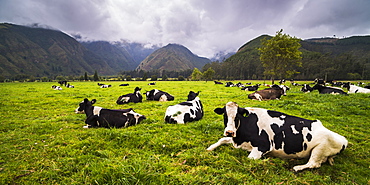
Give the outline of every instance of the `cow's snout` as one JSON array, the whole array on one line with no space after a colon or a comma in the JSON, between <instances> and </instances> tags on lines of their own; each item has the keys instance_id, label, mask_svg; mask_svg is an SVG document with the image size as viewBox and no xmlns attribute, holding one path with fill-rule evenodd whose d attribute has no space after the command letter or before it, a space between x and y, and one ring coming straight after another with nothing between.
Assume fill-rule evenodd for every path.
<instances>
[{"instance_id":1,"label":"cow's snout","mask_svg":"<svg viewBox=\"0 0 370 185\"><path fill-rule=\"evenodd\" d=\"M235 133L232 131L229 130L225 132L225 136L228 137L234 137Z\"/></svg>"}]
</instances>

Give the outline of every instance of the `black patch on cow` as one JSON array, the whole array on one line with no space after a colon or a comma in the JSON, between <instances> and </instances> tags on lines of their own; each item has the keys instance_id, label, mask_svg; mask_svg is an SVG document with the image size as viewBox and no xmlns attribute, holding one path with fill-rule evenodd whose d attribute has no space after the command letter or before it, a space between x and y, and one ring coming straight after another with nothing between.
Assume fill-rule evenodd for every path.
<instances>
[{"instance_id":1,"label":"black patch on cow","mask_svg":"<svg viewBox=\"0 0 370 185\"><path fill-rule=\"evenodd\" d=\"M274 133L274 137L273 140L274 138L275 149L282 149L282 145L284 137L283 133L281 132L278 125L274 123L275 124L271 124L271 129L272 129Z\"/></svg>"},{"instance_id":2,"label":"black patch on cow","mask_svg":"<svg viewBox=\"0 0 370 185\"><path fill-rule=\"evenodd\" d=\"M312 140L312 136L309 132L306 136L307 141L311 142L310 141Z\"/></svg>"},{"instance_id":3,"label":"black patch on cow","mask_svg":"<svg viewBox=\"0 0 370 185\"><path fill-rule=\"evenodd\" d=\"M303 149L306 150L307 150L307 146L308 148L307 143L304 143Z\"/></svg>"},{"instance_id":4,"label":"black patch on cow","mask_svg":"<svg viewBox=\"0 0 370 185\"><path fill-rule=\"evenodd\" d=\"M190 109L190 112L193 116L194 114L194 110L192 109Z\"/></svg>"},{"instance_id":5,"label":"black patch on cow","mask_svg":"<svg viewBox=\"0 0 370 185\"><path fill-rule=\"evenodd\" d=\"M345 145L344 145L343 145L341 150L340 151L341 154L342 150L343 152L346 147Z\"/></svg>"},{"instance_id":6,"label":"black patch on cow","mask_svg":"<svg viewBox=\"0 0 370 185\"><path fill-rule=\"evenodd\" d=\"M192 106L193 104L189 102L182 102L180 103L179 104L179 105L188 106Z\"/></svg>"},{"instance_id":7,"label":"black patch on cow","mask_svg":"<svg viewBox=\"0 0 370 185\"><path fill-rule=\"evenodd\" d=\"M268 116L275 117L281 117L279 116L283 115L283 113L275 111L268 110L267 113L270 115Z\"/></svg>"},{"instance_id":8,"label":"black patch on cow","mask_svg":"<svg viewBox=\"0 0 370 185\"><path fill-rule=\"evenodd\" d=\"M184 123L187 122L191 122L192 120L192 118L191 118L189 113L185 113L184 116Z\"/></svg>"}]
</instances>

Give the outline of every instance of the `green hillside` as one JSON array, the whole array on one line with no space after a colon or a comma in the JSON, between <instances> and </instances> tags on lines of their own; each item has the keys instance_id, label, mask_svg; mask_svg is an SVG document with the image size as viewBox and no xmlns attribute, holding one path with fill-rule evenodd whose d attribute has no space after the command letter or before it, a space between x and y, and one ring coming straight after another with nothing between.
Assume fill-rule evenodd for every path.
<instances>
[{"instance_id":1,"label":"green hillside","mask_svg":"<svg viewBox=\"0 0 370 185\"><path fill-rule=\"evenodd\" d=\"M304 40L301 41L302 61L302 67L295 69L300 72L300 73L290 78L299 79L307 79L322 78L339 80L342 79L370 79L370 50L370 36L356 36L342 39L334 38L324 38ZM206 69L210 67L215 70L218 78L225 79L267 79L269 78L263 75L264 70L262 66L257 48L261 47L261 40L265 38L271 38L271 36L263 35L245 44L239 48L237 53L221 63L215 62L205 65L203 69Z\"/></svg>"},{"instance_id":2,"label":"green hillside","mask_svg":"<svg viewBox=\"0 0 370 185\"><path fill-rule=\"evenodd\" d=\"M168 44L168 45L159 49L155 51L141 62L137 68L137 70L142 70L146 71L155 70L180 71L197 68L200 69L206 64L210 62L210 60L206 58L200 57L193 54L190 50L185 47L181 45L175 44Z\"/></svg>"}]
</instances>

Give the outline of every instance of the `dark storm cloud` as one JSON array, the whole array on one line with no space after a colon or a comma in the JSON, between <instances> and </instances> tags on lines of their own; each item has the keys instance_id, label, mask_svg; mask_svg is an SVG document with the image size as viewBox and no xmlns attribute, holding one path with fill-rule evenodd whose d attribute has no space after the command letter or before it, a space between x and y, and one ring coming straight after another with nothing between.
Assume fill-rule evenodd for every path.
<instances>
[{"instance_id":1,"label":"dark storm cloud","mask_svg":"<svg viewBox=\"0 0 370 185\"><path fill-rule=\"evenodd\" d=\"M156 44L178 43L187 47L196 54L209 57L219 51L235 51L242 45L252 39L264 34L274 35L279 29L284 29L284 33L301 38L319 37L336 35L341 36L349 36L355 34L369 34L370 30L369 17L370 1L366 0L239 0L118 0L97 0L87 1L73 0L0 0L0 22L9 22L17 24L30 24L37 23L50 26L70 34L80 34L84 39L116 41L122 39L132 41Z\"/></svg>"}]
</instances>

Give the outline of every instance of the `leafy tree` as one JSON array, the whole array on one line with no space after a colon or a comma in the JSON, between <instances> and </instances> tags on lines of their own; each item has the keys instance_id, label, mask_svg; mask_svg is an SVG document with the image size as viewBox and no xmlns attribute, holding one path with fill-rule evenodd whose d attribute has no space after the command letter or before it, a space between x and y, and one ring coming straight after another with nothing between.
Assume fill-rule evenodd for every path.
<instances>
[{"instance_id":1,"label":"leafy tree","mask_svg":"<svg viewBox=\"0 0 370 185\"><path fill-rule=\"evenodd\" d=\"M203 74L200 72L198 68L194 68L193 73L192 71L191 77L193 81L198 81L202 78Z\"/></svg>"},{"instance_id":2,"label":"leafy tree","mask_svg":"<svg viewBox=\"0 0 370 185\"><path fill-rule=\"evenodd\" d=\"M212 80L214 76L215 72L210 66L206 71L203 72L203 77L206 81L207 83L208 80Z\"/></svg>"},{"instance_id":3,"label":"leafy tree","mask_svg":"<svg viewBox=\"0 0 370 185\"><path fill-rule=\"evenodd\" d=\"M168 79L168 77L165 73L162 78L162 81L167 81Z\"/></svg>"},{"instance_id":4,"label":"leafy tree","mask_svg":"<svg viewBox=\"0 0 370 185\"><path fill-rule=\"evenodd\" d=\"M300 67L302 64L301 60L302 58L301 56L302 52L298 50L301 46L300 39L282 33L282 28L280 31L276 32L277 34L269 40L265 39L262 40L262 47L257 49L260 51L260 59L262 62L264 69L264 74L271 77L273 85L275 77L282 78L289 78L294 74L299 73L295 69L295 67Z\"/></svg>"},{"instance_id":5,"label":"leafy tree","mask_svg":"<svg viewBox=\"0 0 370 185\"><path fill-rule=\"evenodd\" d=\"M88 76L86 71L84 75L84 80L87 81L88 81Z\"/></svg>"},{"instance_id":6,"label":"leafy tree","mask_svg":"<svg viewBox=\"0 0 370 185\"><path fill-rule=\"evenodd\" d=\"M151 77L151 81L157 81L158 78L157 75L152 75Z\"/></svg>"},{"instance_id":7,"label":"leafy tree","mask_svg":"<svg viewBox=\"0 0 370 185\"><path fill-rule=\"evenodd\" d=\"M94 81L99 81L99 77L96 70L95 71L93 78Z\"/></svg>"}]
</instances>

